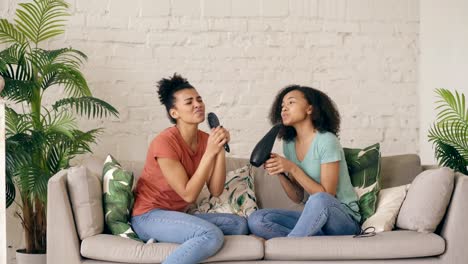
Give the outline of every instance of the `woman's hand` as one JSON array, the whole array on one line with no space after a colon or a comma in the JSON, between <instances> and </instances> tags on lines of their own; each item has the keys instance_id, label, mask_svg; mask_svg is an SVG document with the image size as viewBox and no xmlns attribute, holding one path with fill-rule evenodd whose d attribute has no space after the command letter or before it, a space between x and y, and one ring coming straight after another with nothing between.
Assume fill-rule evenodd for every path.
<instances>
[{"instance_id":1,"label":"woman's hand","mask_svg":"<svg viewBox=\"0 0 468 264\"><path fill-rule=\"evenodd\" d=\"M230 139L230 135L228 131L224 128L220 126L219 127L213 128L210 135L208 139L206 153L214 155L218 154L220 151L224 149L223 147Z\"/></svg>"},{"instance_id":2,"label":"woman's hand","mask_svg":"<svg viewBox=\"0 0 468 264\"><path fill-rule=\"evenodd\" d=\"M264 167L270 175L274 175L282 173L287 173L291 172L291 171L295 165L294 163L287 159L275 153L272 153L270 159L269 159L265 162Z\"/></svg>"}]
</instances>

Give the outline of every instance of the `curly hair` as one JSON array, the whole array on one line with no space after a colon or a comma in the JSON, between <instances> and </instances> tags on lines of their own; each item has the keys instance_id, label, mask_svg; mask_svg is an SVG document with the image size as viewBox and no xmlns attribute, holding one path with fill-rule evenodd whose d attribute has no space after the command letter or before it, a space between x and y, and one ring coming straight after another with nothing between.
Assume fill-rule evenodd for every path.
<instances>
[{"instance_id":1,"label":"curly hair","mask_svg":"<svg viewBox=\"0 0 468 264\"><path fill-rule=\"evenodd\" d=\"M174 101L175 99L174 94L178 91L185 89L189 89L194 88L186 79L176 73L171 77L167 78L163 78L157 82L158 94L160 102L165 106L169 120L174 124L176 123L176 120L170 116L169 111L174 105Z\"/></svg>"},{"instance_id":2,"label":"curly hair","mask_svg":"<svg viewBox=\"0 0 468 264\"><path fill-rule=\"evenodd\" d=\"M291 85L282 89L277 95L270 111L269 118L272 125L282 123L281 113L282 109L282 102L285 95L293 90L297 90L303 93L304 96L307 101L313 108L312 115L310 116L313 126L320 132L330 132L338 136L340 128L340 115L335 104L329 96L322 92L316 89L304 86L295 85ZM277 137L289 141L294 139L297 134L293 126L284 126L283 124Z\"/></svg>"}]
</instances>

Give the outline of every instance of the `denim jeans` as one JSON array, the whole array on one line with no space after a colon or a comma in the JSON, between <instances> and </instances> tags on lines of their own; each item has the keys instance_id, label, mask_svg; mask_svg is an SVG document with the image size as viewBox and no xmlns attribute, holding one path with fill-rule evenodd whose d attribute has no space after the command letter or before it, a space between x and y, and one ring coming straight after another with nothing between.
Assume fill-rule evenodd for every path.
<instances>
[{"instance_id":1,"label":"denim jeans","mask_svg":"<svg viewBox=\"0 0 468 264\"><path fill-rule=\"evenodd\" d=\"M181 244L174 252L167 257L163 263L197 263L213 255L222 247L224 240L224 235L233 235L248 234L248 228L246 218L231 214L204 214L190 215L185 213L174 211L156 209L141 215L132 217L131 221L133 229L142 240L146 241L152 238L160 242L164 242L177 243Z\"/></svg>"},{"instance_id":2,"label":"denim jeans","mask_svg":"<svg viewBox=\"0 0 468 264\"><path fill-rule=\"evenodd\" d=\"M252 234L267 239L278 237L301 237L323 235L352 235L360 233L360 224L345 211L344 207L338 199L328 193L322 192L310 196L302 212L296 211L277 209L261 209L251 214L248 219L249 228Z\"/></svg>"}]
</instances>

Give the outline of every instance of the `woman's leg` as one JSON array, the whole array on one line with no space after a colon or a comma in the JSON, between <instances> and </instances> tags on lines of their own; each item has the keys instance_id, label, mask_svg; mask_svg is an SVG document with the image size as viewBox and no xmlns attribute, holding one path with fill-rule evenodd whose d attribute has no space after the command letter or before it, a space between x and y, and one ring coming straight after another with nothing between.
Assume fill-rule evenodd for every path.
<instances>
[{"instance_id":1,"label":"woman's leg","mask_svg":"<svg viewBox=\"0 0 468 264\"><path fill-rule=\"evenodd\" d=\"M153 238L161 242L168 242L181 244L174 252L167 257L163 263L197 263L215 254L222 246L224 241L223 232L216 226L204 220L185 213L156 209L142 215L133 217L131 221L133 229L142 240L146 241Z\"/></svg>"},{"instance_id":2,"label":"woman's leg","mask_svg":"<svg viewBox=\"0 0 468 264\"><path fill-rule=\"evenodd\" d=\"M244 235L248 234L248 227L246 218L234 214L224 213L207 213L203 214L193 214L197 217L205 220L219 227L225 235Z\"/></svg>"},{"instance_id":3,"label":"woman's leg","mask_svg":"<svg viewBox=\"0 0 468 264\"><path fill-rule=\"evenodd\" d=\"M270 239L276 237L283 237L289 234L296 224L302 212L288 210L276 209L262 209L254 212L248 217L248 225L251 233L255 235L266 239Z\"/></svg>"},{"instance_id":4,"label":"woman's leg","mask_svg":"<svg viewBox=\"0 0 468 264\"><path fill-rule=\"evenodd\" d=\"M322 192L310 196L298 221L293 230L289 233L288 237L299 237L312 236L320 234L329 235L352 235L357 234L360 230L359 224L347 213L338 199L328 193Z\"/></svg>"}]
</instances>

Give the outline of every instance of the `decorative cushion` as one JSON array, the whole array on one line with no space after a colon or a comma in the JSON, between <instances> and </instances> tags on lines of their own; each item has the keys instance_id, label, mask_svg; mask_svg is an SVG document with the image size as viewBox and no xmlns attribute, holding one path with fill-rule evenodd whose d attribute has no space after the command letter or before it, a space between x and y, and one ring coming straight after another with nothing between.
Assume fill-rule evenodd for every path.
<instances>
[{"instance_id":1,"label":"decorative cushion","mask_svg":"<svg viewBox=\"0 0 468 264\"><path fill-rule=\"evenodd\" d=\"M218 198L211 195L207 187L205 186L199 196L196 203L189 212L193 214L198 213L231 213L246 217L258 209L256 202L256 199L254 191L254 183L251 171L251 165L248 164L236 170L228 172L226 176L226 181L223 192Z\"/></svg>"},{"instance_id":2,"label":"decorative cushion","mask_svg":"<svg viewBox=\"0 0 468 264\"><path fill-rule=\"evenodd\" d=\"M362 225L362 229L365 229L371 226L375 228L375 232L391 231L394 227L399 211L404 200L406 196L407 191L410 185L411 184L390 188L380 190L378 197L378 201L376 210L375 214L368 218Z\"/></svg>"},{"instance_id":3,"label":"decorative cushion","mask_svg":"<svg viewBox=\"0 0 468 264\"><path fill-rule=\"evenodd\" d=\"M124 170L118 162L110 155L108 155L104 163L103 172L103 204L105 215L105 221L106 227L112 234L141 241L131 227L129 220L134 201L133 190L135 184L133 172Z\"/></svg>"},{"instance_id":4,"label":"decorative cushion","mask_svg":"<svg viewBox=\"0 0 468 264\"><path fill-rule=\"evenodd\" d=\"M353 185L358 196L358 200L361 216L361 222L363 222L375 213L377 201L377 197L380 187L379 183L380 181L380 171L381 167L380 162L380 144L378 143L362 149L354 149L344 148L345 157L347 164L352 184Z\"/></svg>"},{"instance_id":5,"label":"decorative cushion","mask_svg":"<svg viewBox=\"0 0 468 264\"><path fill-rule=\"evenodd\" d=\"M102 188L99 176L92 173L84 166L77 167L72 167L68 169L67 181L67 185L69 192L75 220L80 239L83 240L89 237L102 233L104 228L104 221L102 201Z\"/></svg>"},{"instance_id":6,"label":"decorative cushion","mask_svg":"<svg viewBox=\"0 0 468 264\"><path fill-rule=\"evenodd\" d=\"M397 221L397 227L415 231L429 233L434 232L444 215L452 194L454 186L454 171L448 168L444 167L438 169L422 171L413 181L410 187L406 198L401 208Z\"/></svg>"}]
</instances>

